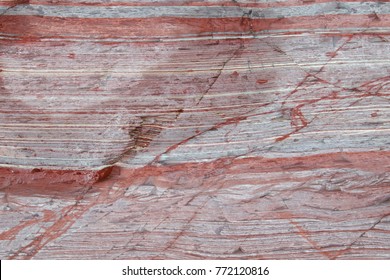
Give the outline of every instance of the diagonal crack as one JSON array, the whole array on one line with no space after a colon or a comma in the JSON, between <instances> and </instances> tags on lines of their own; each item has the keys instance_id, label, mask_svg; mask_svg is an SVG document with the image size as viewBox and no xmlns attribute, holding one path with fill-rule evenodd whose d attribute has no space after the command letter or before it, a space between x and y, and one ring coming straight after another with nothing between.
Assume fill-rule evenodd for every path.
<instances>
[{"instance_id":1,"label":"diagonal crack","mask_svg":"<svg viewBox=\"0 0 390 280\"><path fill-rule=\"evenodd\" d=\"M342 250L340 254L337 255L333 258L337 258L339 257L345 253L349 250L363 237L370 231L374 229L377 225L381 223L383 219L389 216L390 216L389 212L388 214L387 212L386 214L382 216L371 226L366 230L365 230L350 244L344 249Z\"/></svg>"},{"instance_id":2,"label":"diagonal crack","mask_svg":"<svg viewBox=\"0 0 390 280\"><path fill-rule=\"evenodd\" d=\"M199 132L169 147L162 153L156 156L149 164L150 165L156 164L160 159L163 155L165 155L181 146L185 144L191 140L210 131L214 130L227 125L240 123L239 122L248 118L248 116L240 116L236 117L233 117L226 120L220 123L218 123L207 129Z\"/></svg>"},{"instance_id":3,"label":"diagonal crack","mask_svg":"<svg viewBox=\"0 0 390 280\"><path fill-rule=\"evenodd\" d=\"M201 96L197 102L195 106L199 105L199 104L202 100L204 96L208 94L208 92L209 92L220 77L225 67L239 52L244 46L241 42L238 48L233 52L231 56L227 57L229 58L223 62L221 67L218 71L216 76L213 77L213 81L211 82L206 90Z\"/></svg>"},{"instance_id":4,"label":"diagonal crack","mask_svg":"<svg viewBox=\"0 0 390 280\"><path fill-rule=\"evenodd\" d=\"M353 241L348 247L348 249L352 247L355 243L356 244L359 239L360 239L370 231L374 229L377 225L381 223L383 219L390 215L390 213L389 215L388 213L384 215L375 222L371 227L366 230L361 234L358 237L358 238Z\"/></svg>"}]
</instances>

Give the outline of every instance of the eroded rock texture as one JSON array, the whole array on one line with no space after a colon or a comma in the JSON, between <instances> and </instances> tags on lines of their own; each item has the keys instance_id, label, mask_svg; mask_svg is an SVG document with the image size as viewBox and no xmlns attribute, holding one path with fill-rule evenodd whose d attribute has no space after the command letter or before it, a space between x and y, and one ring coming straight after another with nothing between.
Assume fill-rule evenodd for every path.
<instances>
[{"instance_id":1,"label":"eroded rock texture","mask_svg":"<svg viewBox=\"0 0 390 280\"><path fill-rule=\"evenodd\" d=\"M386 1L268 0L207 1L55 0L0 0L0 257L13 259L84 258L110 259L155 258L253 258L268 259L295 258L318 259L390 258L390 103L390 3Z\"/></svg>"}]
</instances>

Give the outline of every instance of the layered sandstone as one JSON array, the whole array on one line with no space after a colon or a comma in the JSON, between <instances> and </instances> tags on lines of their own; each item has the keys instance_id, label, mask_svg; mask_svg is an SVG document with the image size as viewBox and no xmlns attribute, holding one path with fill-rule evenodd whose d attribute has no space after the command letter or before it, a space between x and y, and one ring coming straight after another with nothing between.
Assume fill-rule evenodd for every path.
<instances>
[{"instance_id":1,"label":"layered sandstone","mask_svg":"<svg viewBox=\"0 0 390 280\"><path fill-rule=\"evenodd\" d=\"M0 196L0 257L5 258L326 258L390 258L390 153L389 149L390 29L390 3L385 1L270 0L254 1L138 1L64 0L0 1Z\"/></svg>"}]
</instances>

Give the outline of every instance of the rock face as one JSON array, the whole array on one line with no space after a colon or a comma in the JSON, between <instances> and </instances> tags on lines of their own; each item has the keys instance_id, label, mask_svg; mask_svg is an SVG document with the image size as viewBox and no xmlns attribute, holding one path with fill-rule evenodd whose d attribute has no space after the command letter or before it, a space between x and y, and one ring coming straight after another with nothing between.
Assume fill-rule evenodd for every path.
<instances>
[{"instance_id":1,"label":"rock face","mask_svg":"<svg viewBox=\"0 0 390 280\"><path fill-rule=\"evenodd\" d=\"M390 258L390 102L390 2L306 0L216 1L44 0L18 1L0 0L0 257L13 259L84 258L116 259L149 258L302 258L315 259Z\"/></svg>"}]
</instances>

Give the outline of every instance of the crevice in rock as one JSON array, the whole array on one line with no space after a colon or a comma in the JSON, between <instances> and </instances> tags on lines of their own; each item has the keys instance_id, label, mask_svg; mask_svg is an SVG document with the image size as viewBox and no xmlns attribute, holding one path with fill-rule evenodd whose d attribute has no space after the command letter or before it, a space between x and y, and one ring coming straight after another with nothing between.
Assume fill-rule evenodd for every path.
<instances>
[{"instance_id":1,"label":"crevice in rock","mask_svg":"<svg viewBox=\"0 0 390 280\"><path fill-rule=\"evenodd\" d=\"M199 105L202 100L203 100L204 96L208 94L220 77L226 66L232 59L236 57L240 50L242 50L244 46L241 42L239 46L234 52L233 52L231 56L228 57L222 64L222 65L218 71L216 76L212 77L213 80L212 81L209 85L205 92L204 92L198 100L196 104L196 106Z\"/></svg>"}]
</instances>

